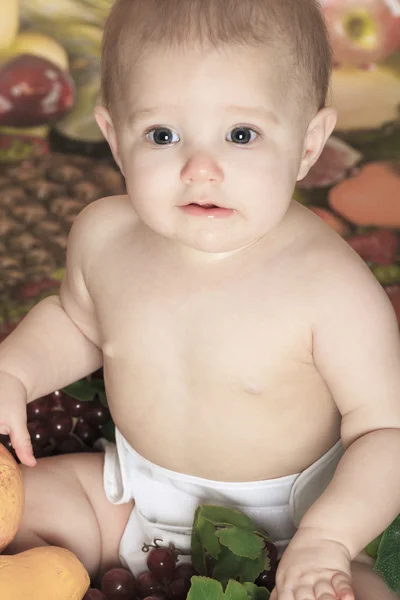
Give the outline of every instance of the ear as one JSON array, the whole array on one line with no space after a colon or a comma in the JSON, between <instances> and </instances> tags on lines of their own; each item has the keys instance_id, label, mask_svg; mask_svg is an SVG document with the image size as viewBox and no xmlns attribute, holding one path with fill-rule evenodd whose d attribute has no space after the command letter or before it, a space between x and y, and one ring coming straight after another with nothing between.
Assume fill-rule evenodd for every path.
<instances>
[{"instance_id":1,"label":"ear","mask_svg":"<svg viewBox=\"0 0 400 600\"><path fill-rule=\"evenodd\" d=\"M118 144L117 140L116 131L109 112L104 106L96 106L94 110L94 114L98 125L109 145L116 163L119 167L123 175L122 163L119 154Z\"/></svg>"},{"instance_id":2,"label":"ear","mask_svg":"<svg viewBox=\"0 0 400 600\"><path fill-rule=\"evenodd\" d=\"M337 119L337 114L335 110L331 108L324 108L318 112L309 125L305 138L303 146L303 154L298 174L297 181L303 179L313 165L318 159L327 141L335 127Z\"/></svg>"}]
</instances>

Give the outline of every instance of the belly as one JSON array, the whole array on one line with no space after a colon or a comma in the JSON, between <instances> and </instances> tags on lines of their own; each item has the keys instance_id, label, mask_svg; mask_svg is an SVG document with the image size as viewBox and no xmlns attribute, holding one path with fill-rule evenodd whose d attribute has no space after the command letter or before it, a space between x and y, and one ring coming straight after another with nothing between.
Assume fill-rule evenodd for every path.
<instances>
[{"instance_id":1,"label":"belly","mask_svg":"<svg viewBox=\"0 0 400 600\"><path fill-rule=\"evenodd\" d=\"M107 368L106 360L105 371L107 390L110 406L116 426L131 445L143 456L154 463L175 471L219 481L253 481L274 478L301 472L331 448L340 437L340 415L325 384L315 369L309 365L300 365L295 369L263 379L263 385L249 384L240 386L232 382L210 380L205 373L201 384L189 387L178 380L174 381L157 377L155 370L150 378L145 369L141 375Z\"/></svg>"}]
</instances>

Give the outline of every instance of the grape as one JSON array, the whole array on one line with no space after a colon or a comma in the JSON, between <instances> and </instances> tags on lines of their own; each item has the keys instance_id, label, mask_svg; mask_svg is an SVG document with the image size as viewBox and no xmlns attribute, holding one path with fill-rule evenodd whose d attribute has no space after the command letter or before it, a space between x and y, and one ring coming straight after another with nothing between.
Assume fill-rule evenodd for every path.
<instances>
[{"instance_id":1,"label":"grape","mask_svg":"<svg viewBox=\"0 0 400 600\"><path fill-rule=\"evenodd\" d=\"M0 435L0 443L4 446L10 451L13 449L9 435L1 434Z\"/></svg>"},{"instance_id":2,"label":"grape","mask_svg":"<svg viewBox=\"0 0 400 600\"><path fill-rule=\"evenodd\" d=\"M54 450L54 443L51 442L45 446L41 446L37 444L33 443L32 446L34 457L40 459L38 458L48 457L52 455Z\"/></svg>"},{"instance_id":3,"label":"grape","mask_svg":"<svg viewBox=\"0 0 400 600\"><path fill-rule=\"evenodd\" d=\"M89 403L71 397L66 395L65 394L62 400L62 405L67 413L68 414L73 417L82 417L86 413Z\"/></svg>"},{"instance_id":4,"label":"grape","mask_svg":"<svg viewBox=\"0 0 400 600\"><path fill-rule=\"evenodd\" d=\"M277 564L272 566L271 571L263 571L256 580L255 584L260 587L266 587L271 592L275 586L275 580L277 569Z\"/></svg>"},{"instance_id":5,"label":"grape","mask_svg":"<svg viewBox=\"0 0 400 600\"><path fill-rule=\"evenodd\" d=\"M85 420L91 424L99 426L108 423L111 417L110 412L105 406L104 407L98 398L89 403L85 416Z\"/></svg>"},{"instance_id":6,"label":"grape","mask_svg":"<svg viewBox=\"0 0 400 600\"><path fill-rule=\"evenodd\" d=\"M163 592L163 586L155 577L151 572L145 571L138 576L136 582L136 589L138 594L140 598L145 598L149 596L155 596Z\"/></svg>"},{"instance_id":7,"label":"grape","mask_svg":"<svg viewBox=\"0 0 400 600\"><path fill-rule=\"evenodd\" d=\"M190 580L181 578L179 579L174 579L168 587L167 596L169 600L185 600L189 591L191 585Z\"/></svg>"},{"instance_id":8,"label":"grape","mask_svg":"<svg viewBox=\"0 0 400 600\"><path fill-rule=\"evenodd\" d=\"M101 436L100 432L98 428L88 423L81 418L75 426L74 432L85 444L90 445Z\"/></svg>"},{"instance_id":9,"label":"grape","mask_svg":"<svg viewBox=\"0 0 400 600\"><path fill-rule=\"evenodd\" d=\"M54 439L59 440L67 439L72 431L73 426L73 422L72 417L64 413L60 413L58 414L54 414L51 419L50 424L51 434Z\"/></svg>"},{"instance_id":10,"label":"grape","mask_svg":"<svg viewBox=\"0 0 400 600\"><path fill-rule=\"evenodd\" d=\"M78 438L72 434L67 438L59 441L56 446L57 453L62 454L67 454L79 452L84 452L84 446Z\"/></svg>"},{"instance_id":11,"label":"grape","mask_svg":"<svg viewBox=\"0 0 400 600\"><path fill-rule=\"evenodd\" d=\"M43 447L37 444L33 443L32 446L33 453L35 458L37 458L37 459L45 457L45 455L46 455Z\"/></svg>"},{"instance_id":12,"label":"grape","mask_svg":"<svg viewBox=\"0 0 400 600\"><path fill-rule=\"evenodd\" d=\"M27 403L27 420L31 421L39 419L40 420L45 420L49 417L51 410L51 406L50 401L48 397L46 397Z\"/></svg>"},{"instance_id":13,"label":"grape","mask_svg":"<svg viewBox=\"0 0 400 600\"><path fill-rule=\"evenodd\" d=\"M28 423L27 426L31 439L32 443L41 446L45 446L49 443L51 433L50 428L48 424L39 420L35 420Z\"/></svg>"},{"instance_id":14,"label":"grape","mask_svg":"<svg viewBox=\"0 0 400 600\"><path fill-rule=\"evenodd\" d=\"M190 563L181 563L176 566L175 569L173 576L173 579L182 579L189 580L190 582L191 577L197 574L196 570L192 564Z\"/></svg>"},{"instance_id":15,"label":"grape","mask_svg":"<svg viewBox=\"0 0 400 600\"><path fill-rule=\"evenodd\" d=\"M268 557L271 565L275 565L278 561L278 551L276 545L271 542L266 541L265 544L265 549L266 549L268 553Z\"/></svg>"},{"instance_id":16,"label":"grape","mask_svg":"<svg viewBox=\"0 0 400 600\"><path fill-rule=\"evenodd\" d=\"M0 437L0 443L7 448L7 449L12 455L17 462L20 462L11 443L11 441L8 435L1 434Z\"/></svg>"},{"instance_id":17,"label":"grape","mask_svg":"<svg viewBox=\"0 0 400 600\"><path fill-rule=\"evenodd\" d=\"M168 582L172 580L173 575L175 568L175 559L173 554L169 548L153 548L150 552L147 559L147 566L150 572L161 582Z\"/></svg>"},{"instance_id":18,"label":"grape","mask_svg":"<svg viewBox=\"0 0 400 600\"><path fill-rule=\"evenodd\" d=\"M94 588L90 588L85 595L82 600L108 600L106 596L104 595L102 591L99 590Z\"/></svg>"},{"instance_id":19,"label":"grape","mask_svg":"<svg viewBox=\"0 0 400 600\"><path fill-rule=\"evenodd\" d=\"M92 378L95 379L103 379L104 377L103 368L101 368L99 369L93 373L92 374Z\"/></svg>"},{"instance_id":20,"label":"grape","mask_svg":"<svg viewBox=\"0 0 400 600\"><path fill-rule=\"evenodd\" d=\"M114 568L105 573L102 579L101 586L101 590L106 596L108 600L133 600L136 598L135 589L135 579L131 572L122 568Z\"/></svg>"},{"instance_id":21,"label":"grape","mask_svg":"<svg viewBox=\"0 0 400 600\"><path fill-rule=\"evenodd\" d=\"M45 398L47 398L52 409L59 410L63 410L62 402L65 395L61 390L57 390L50 394Z\"/></svg>"}]
</instances>

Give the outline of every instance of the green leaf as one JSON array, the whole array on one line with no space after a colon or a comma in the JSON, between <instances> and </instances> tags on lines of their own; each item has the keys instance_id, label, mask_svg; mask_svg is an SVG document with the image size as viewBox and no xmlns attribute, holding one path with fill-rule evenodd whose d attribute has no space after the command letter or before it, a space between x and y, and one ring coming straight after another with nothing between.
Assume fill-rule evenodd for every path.
<instances>
[{"instance_id":1,"label":"green leaf","mask_svg":"<svg viewBox=\"0 0 400 600\"><path fill-rule=\"evenodd\" d=\"M228 547L232 552L238 556L244 557L252 559L256 559L262 555L263 549L263 541L255 534L251 531L247 531L234 527L222 529L216 532L216 534L222 544Z\"/></svg>"},{"instance_id":2,"label":"green leaf","mask_svg":"<svg viewBox=\"0 0 400 600\"><path fill-rule=\"evenodd\" d=\"M217 561L213 561L212 577L220 581L223 585L230 579L239 579L240 582L254 582L264 569L264 554L254 560L247 558L238 556L232 553L228 548L223 546Z\"/></svg>"},{"instance_id":3,"label":"green leaf","mask_svg":"<svg viewBox=\"0 0 400 600\"><path fill-rule=\"evenodd\" d=\"M217 526L229 525L237 527L241 529L250 530L256 529L250 518L239 510L228 507L216 505L200 505L198 508L200 516L206 519Z\"/></svg>"},{"instance_id":4,"label":"green leaf","mask_svg":"<svg viewBox=\"0 0 400 600\"><path fill-rule=\"evenodd\" d=\"M217 559L219 554L220 554L221 548L219 541L215 534L215 526L209 521L205 519L201 516L198 516L196 523L196 533L202 545L212 558Z\"/></svg>"},{"instance_id":5,"label":"green leaf","mask_svg":"<svg viewBox=\"0 0 400 600\"><path fill-rule=\"evenodd\" d=\"M206 575L207 571L206 570L206 563L205 559L206 559L205 553L201 544L197 536L192 533L191 542L191 553L192 563L195 568L200 575Z\"/></svg>"},{"instance_id":6,"label":"green leaf","mask_svg":"<svg viewBox=\"0 0 400 600\"><path fill-rule=\"evenodd\" d=\"M97 394L101 403L104 407L108 408L108 403L107 398L105 392L99 391Z\"/></svg>"},{"instance_id":7,"label":"green leaf","mask_svg":"<svg viewBox=\"0 0 400 600\"><path fill-rule=\"evenodd\" d=\"M226 600L247 600L248 598L247 590L238 582L230 579L225 590L225 596Z\"/></svg>"},{"instance_id":8,"label":"green leaf","mask_svg":"<svg viewBox=\"0 0 400 600\"><path fill-rule=\"evenodd\" d=\"M267 588L258 586L252 583L246 582L241 585L246 589L249 600L268 600L270 597L270 593Z\"/></svg>"},{"instance_id":9,"label":"green leaf","mask_svg":"<svg viewBox=\"0 0 400 600\"><path fill-rule=\"evenodd\" d=\"M219 556L217 561L213 563L212 577L220 581L224 584L230 579L236 579L240 572L241 567L243 560L241 557L237 556L230 551L227 547L222 547L221 552Z\"/></svg>"},{"instance_id":10,"label":"green leaf","mask_svg":"<svg viewBox=\"0 0 400 600\"><path fill-rule=\"evenodd\" d=\"M100 426L100 429L102 433L102 436L108 440L108 441L116 443L115 442L115 425L114 423L111 419L107 424Z\"/></svg>"},{"instance_id":11,"label":"green leaf","mask_svg":"<svg viewBox=\"0 0 400 600\"><path fill-rule=\"evenodd\" d=\"M383 578L386 582L390 589L396 593L400 593L400 516L398 516L388 528L384 532L379 546L375 569Z\"/></svg>"},{"instance_id":12,"label":"green leaf","mask_svg":"<svg viewBox=\"0 0 400 600\"><path fill-rule=\"evenodd\" d=\"M376 560L378 553L379 546L382 538L383 534L381 534L366 546L365 550L368 555L369 556L375 560Z\"/></svg>"},{"instance_id":13,"label":"green leaf","mask_svg":"<svg viewBox=\"0 0 400 600\"><path fill-rule=\"evenodd\" d=\"M95 393L104 393L105 391L105 387L104 380L102 379L91 379L89 383L90 383L90 385L93 389Z\"/></svg>"},{"instance_id":14,"label":"green leaf","mask_svg":"<svg viewBox=\"0 0 400 600\"><path fill-rule=\"evenodd\" d=\"M79 381L65 387L63 391L68 395L83 402L88 402L93 400L96 393L96 391L88 380L84 379Z\"/></svg>"},{"instance_id":15,"label":"green leaf","mask_svg":"<svg viewBox=\"0 0 400 600\"><path fill-rule=\"evenodd\" d=\"M224 600L224 594L223 589L221 583L213 579L204 577L193 576L191 579L191 586L186 600Z\"/></svg>"},{"instance_id":16,"label":"green leaf","mask_svg":"<svg viewBox=\"0 0 400 600\"><path fill-rule=\"evenodd\" d=\"M242 562L240 567L240 571L239 580L242 582L254 582L260 574L264 569L264 556L262 553L259 558L253 560L242 558Z\"/></svg>"}]
</instances>

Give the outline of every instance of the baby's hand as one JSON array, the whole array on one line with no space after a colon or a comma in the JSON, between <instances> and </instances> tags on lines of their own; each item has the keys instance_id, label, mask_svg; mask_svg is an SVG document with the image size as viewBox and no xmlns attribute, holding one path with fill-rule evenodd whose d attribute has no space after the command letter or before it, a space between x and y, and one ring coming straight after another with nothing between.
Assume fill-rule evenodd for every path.
<instances>
[{"instance_id":1,"label":"baby's hand","mask_svg":"<svg viewBox=\"0 0 400 600\"><path fill-rule=\"evenodd\" d=\"M322 538L314 532L300 528L289 545L280 562L276 578L276 586L271 595L271 600L355 600L354 594L351 587L350 556L345 546L337 542Z\"/></svg>"},{"instance_id":2,"label":"baby's hand","mask_svg":"<svg viewBox=\"0 0 400 600\"><path fill-rule=\"evenodd\" d=\"M11 443L18 457L22 463L28 466L36 466L36 461L33 452L31 440L27 426L26 392L22 384L14 377L5 373L0 372L0 434L9 435Z\"/></svg>"}]
</instances>

